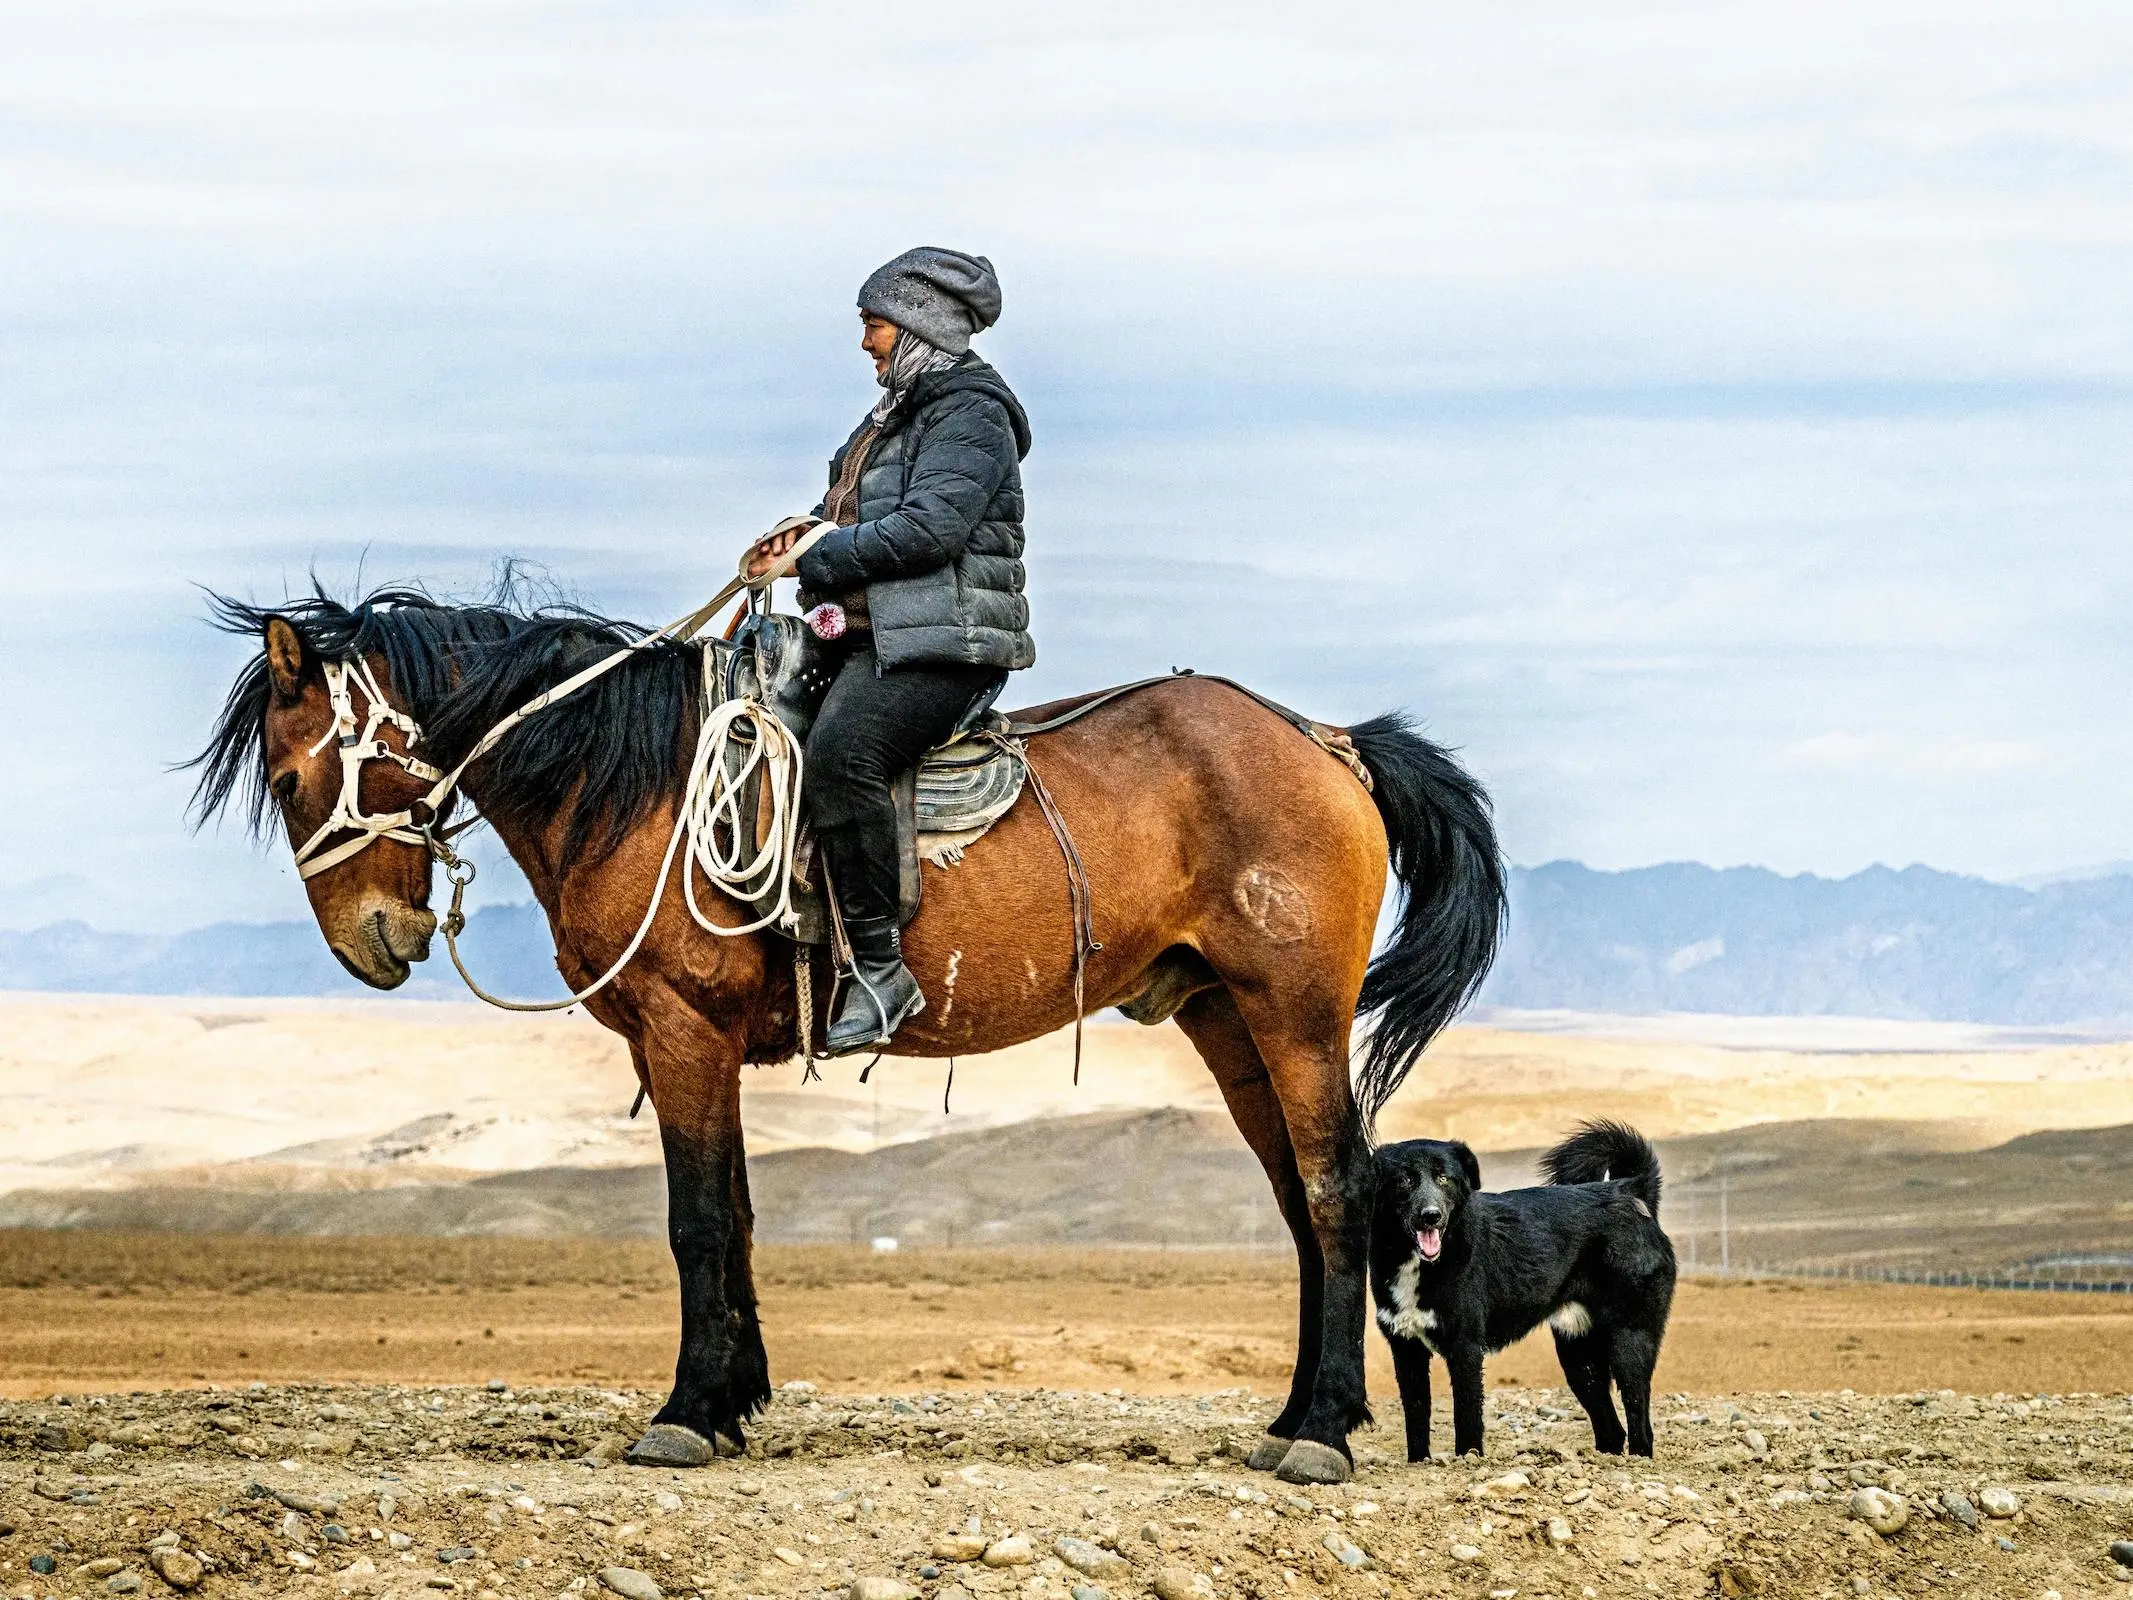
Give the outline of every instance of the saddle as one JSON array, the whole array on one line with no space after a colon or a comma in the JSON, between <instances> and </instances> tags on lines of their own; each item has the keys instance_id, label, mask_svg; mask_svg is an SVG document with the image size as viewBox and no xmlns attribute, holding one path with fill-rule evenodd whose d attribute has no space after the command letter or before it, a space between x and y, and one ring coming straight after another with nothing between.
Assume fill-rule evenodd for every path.
<instances>
[{"instance_id":1,"label":"saddle","mask_svg":"<svg viewBox=\"0 0 2133 1600\"><path fill-rule=\"evenodd\" d=\"M892 791L896 803L901 923L908 924L918 912L922 893L921 861L950 867L1015 804L1028 772L1015 746L1000 740L1009 725L993 709L999 686L976 698L946 740L897 780ZM796 616L752 613L730 641L717 641L716 699L751 698L772 710L796 740L804 741L835 675L832 654ZM798 923L784 932L799 944L825 945L831 942L831 915L812 835L804 835L794 861L792 902ZM758 793L744 794L741 811L769 822ZM729 758L737 764L747 758L741 750ZM760 769L750 785L760 789Z\"/></svg>"}]
</instances>

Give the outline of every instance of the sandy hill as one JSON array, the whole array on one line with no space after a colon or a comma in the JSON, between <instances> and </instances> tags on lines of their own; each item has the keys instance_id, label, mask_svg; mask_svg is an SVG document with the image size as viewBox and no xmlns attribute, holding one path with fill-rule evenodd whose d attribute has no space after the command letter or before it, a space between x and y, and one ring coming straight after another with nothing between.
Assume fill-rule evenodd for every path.
<instances>
[{"instance_id":1,"label":"sandy hill","mask_svg":"<svg viewBox=\"0 0 2133 1600\"><path fill-rule=\"evenodd\" d=\"M354 1184L656 1160L651 1118L626 1119L635 1081L619 1041L582 1016L516 1017L465 1004L198 1000L0 995L0 1188L126 1182L144 1175L213 1168L216 1184ZM1765 1121L1867 1117L1976 1123L1977 1145L2024 1131L2133 1121L2133 1045L1960 1026L1831 1019L1634 1018L1495 1012L1486 1026L1455 1027L1439 1040L1382 1119L1387 1136L1449 1131L1493 1150L1541 1144L1581 1115L1621 1115L1659 1136L1714 1131ZM861 1085L857 1062L825 1063L818 1083L804 1083L798 1066L749 1070L743 1082L751 1150L813 1145L854 1150L1042 1117L1156 1107L1222 1111L1206 1072L1176 1029L1093 1021L1078 1087L1064 1034L957 1064L948 1109L946 1062L887 1060Z\"/></svg>"},{"instance_id":2,"label":"sandy hill","mask_svg":"<svg viewBox=\"0 0 2133 1600\"><path fill-rule=\"evenodd\" d=\"M2128 1221L2133 1221L2133 1126L2027 1135L1982 1149L1953 1148L1946 1123L1817 1120L1772 1124L1660 1142L1668 1183L1661 1216L1687 1263L1718 1261L1721 1180L1733 1262L1872 1263L1984 1269L2047 1261L2127 1260ZM762 1243L854 1243L888 1235L910 1245L1102 1244L1280 1247L1286 1240L1262 1173L1227 1119L1203 1112L1146 1109L1027 1121L853 1152L803 1147L754 1156L749 1171ZM0 1197L0 1226L288 1234L663 1237L665 1211L662 1169L642 1166L569 1167L375 1187L245 1188L152 1180L95 1189L22 1189ZM1530 1182L1534 1150L1484 1155L1485 1180L1494 1189Z\"/></svg>"},{"instance_id":3,"label":"sandy hill","mask_svg":"<svg viewBox=\"0 0 2133 1600\"><path fill-rule=\"evenodd\" d=\"M20 1226L148 1226L295 1233L656 1235L664 1211L653 1117L626 1118L635 1082L619 1043L583 1017L516 1018L465 1005L37 997L0 997L0 1221ZM1562 1013L1497 1013L1443 1036L1380 1121L1385 1137L1455 1134L1485 1151L1532 1151L1587 1115L1621 1116L1665 1141L1675 1180L1667 1218L1690 1250L1716 1224L1713 1186L1724 1171L1738 1256L1873 1251L1951 1240L2004 1257L2093 1248L2124 1221L2118 1134L2074 1135L2071 1150L2014 1136L2133 1124L2133 1045L1942 1024L1669 1016L1601 1019ZM862 1085L856 1062L831 1063L809 1084L796 1066L748 1071L743 1100L763 1238L841 1242L883 1234L936 1242L1269 1243L1280 1236L1266 1188L1202 1066L1175 1029L1095 1022L1078 1087L1064 1035L957 1064L947 1107L948 1063L884 1060ZM1491 1163L1510 1180L1523 1168L1516 1154Z\"/></svg>"}]
</instances>

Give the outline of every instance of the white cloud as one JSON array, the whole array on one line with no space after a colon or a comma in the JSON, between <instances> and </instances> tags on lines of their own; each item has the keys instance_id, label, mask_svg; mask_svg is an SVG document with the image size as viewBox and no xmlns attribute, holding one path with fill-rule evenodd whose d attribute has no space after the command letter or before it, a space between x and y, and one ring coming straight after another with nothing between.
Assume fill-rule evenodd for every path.
<instances>
[{"instance_id":1,"label":"white cloud","mask_svg":"<svg viewBox=\"0 0 2133 1600\"><path fill-rule=\"evenodd\" d=\"M194 740L233 663L193 622L192 579L273 594L322 568L468 585L501 552L533 552L593 602L663 617L726 565L731 540L813 495L824 456L871 393L851 347L851 289L875 260L921 237L988 250L1006 273L1007 319L987 340L1036 413L1030 556L1042 657L1032 696L1194 661L1343 716L1408 702L1496 783L1511 853L1621 863L1689 855L1839 871L1882 857L2009 873L2122 855L2133 733L2124 730L2133 392L2133 92L2122 3L1533 1L1454 12L1377 2L1326 15L1269 0L1019 9L948 0L870 30L845 5L23 0L0 58L0 541L0 746L39 757L0 797L0 828L55 837L90 793L133 853L98 881L114 905L132 874L172 884L170 915L288 910L280 868L177 829L183 785L159 770ZM128 675L54 671L93 638Z\"/></svg>"},{"instance_id":2,"label":"white cloud","mask_svg":"<svg viewBox=\"0 0 2133 1600\"><path fill-rule=\"evenodd\" d=\"M1780 767L1807 771L1880 772L1927 778L1961 779L2014 773L2043 765L2050 755L2045 745L2033 740L1930 737L1892 733L1831 732L1795 741L1779 752L1776 762Z\"/></svg>"}]
</instances>

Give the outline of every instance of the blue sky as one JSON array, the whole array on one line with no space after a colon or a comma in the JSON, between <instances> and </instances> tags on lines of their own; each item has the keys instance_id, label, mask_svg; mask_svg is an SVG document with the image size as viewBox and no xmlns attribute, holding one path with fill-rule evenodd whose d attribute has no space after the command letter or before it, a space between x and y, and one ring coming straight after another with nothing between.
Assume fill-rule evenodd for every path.
<instances>
[{"instance_id":1,"label":"blue sky","mask_svg":"<svg viewBox=\"0 0 2133 1600\"><path fill-rule=\"evenodd\" d=\"M652 620L680 612L724 576L737 542L818 494L823 458L871 398L850 301L868 268L917 241L985 251L1004 276L1006 317L982 342L1032 411L1030 563L1041 659L1018 699L1189 665L1239 676L1328 718L1409 705L1492 782L1511 856L1620 866L1681 857L1840 874L1878 860L2012 876L2129 854L2133 592L2133 15L2121 4L1515 4L1482 8L1255 5L926 6L874 39L875 11L826 5L28 4L10 5L0 75L0 827L17 846L0 877L0 927L74 914L113 928L302 914L285 851L185 831L172 761L195 747L239 653L200 626L194 582L269 597L320 573L473 588L502 555L529 556L580 599Z\"/></svg>"}]
</instances>

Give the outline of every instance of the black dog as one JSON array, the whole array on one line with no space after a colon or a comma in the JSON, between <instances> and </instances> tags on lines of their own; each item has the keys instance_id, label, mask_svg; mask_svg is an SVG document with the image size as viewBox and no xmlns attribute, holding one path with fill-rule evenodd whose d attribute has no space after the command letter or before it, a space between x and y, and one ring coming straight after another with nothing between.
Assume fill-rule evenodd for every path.
<instances>
[{"instance_id":1,"label":"black dog","mask_svg":"<svg viewBox=\"0 0 2133 1600\"><path fill-rule=\"evenodd\" d=\"M1642 1135L1616 1122L1589 1122L1541 1158L1549 1187L1483 1194L1477 1158L1464 1143L1417 1140L1388 1145L1377 1152L1378 1189L1371 1243L1371 1281L1378 1322L1390 1344L1405 1415L1409 1461L1430 1458L1430 1354L1445 1357L1453 1391L1455 1449L1460 1456L1483 1448L1483 1360L1548 1320L1568 1384L1591 1417L1597 1449L1651 1456L1650 1385L1677 1277L1673 1248L1656 1219L1662 1181L1656 1154ZM1619 1388L1628 1423L1626 1436L1610 1397L1610 1379Z\"/></svg>"}]
</instances>

